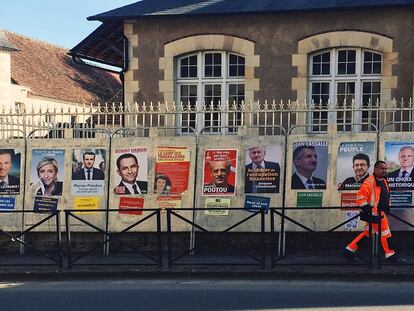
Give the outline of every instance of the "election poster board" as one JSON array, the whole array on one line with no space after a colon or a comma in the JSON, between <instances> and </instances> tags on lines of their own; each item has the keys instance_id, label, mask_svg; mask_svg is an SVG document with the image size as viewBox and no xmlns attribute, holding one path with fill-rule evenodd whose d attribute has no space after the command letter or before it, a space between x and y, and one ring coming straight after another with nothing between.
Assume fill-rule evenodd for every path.
<instances>
[{"instance_id":1,"label":"election poster board","mask_svg":"<svg viewBox=\"0 0 414 311\"><path fill-rule=\"evenodd\" d=\"M245 160L245 193L279 193L280 189L280 165L282 154L282 149L280 144L276 145L260 146L253 146L246 149Z\"/></svg>"},{"instance_id":2,"label":"election poster board","mask_svg":"<svg viewBox=\"0 0 414 311\"><path fill-rule=\"evenodd\" d=\"M65 150L55 149L32 149L32 168L30 178L30 192L36 196L61 196L63 192L64 182L65 165L64 164Z\"/></svg>"},{"instance_id":3,"label":"election poster board","mask_svg":"<svg viewBox=\"0 0 414 311\"><path fill-rule=\"evenodd\" d=\"M72 155L72 170L71 193L72 196L104 196L105 181L106 153L104 149L81 149L74 149Z\"/></svg>"},{"instance_id":4,"label":"election poster board","mask_svg":"<svg viewBox=\"0 0 414 311\"><path fill-rule=\"evenodd\" d=\"M185 147L158 147L156 151L155 177L154 186L154 193L159 195L182 194L188 190L189 175L190 167L190 150Z\"/></svg>"},{"instance_id":5,"label":"election poster board","mask_svg":"<svg viewBox=\"0 0 414 311\"><path fill-rule=\"evenodd\" d=\"M385 142L385 159L387 164L388 170L387 179L389 187L391 191L410 190L414 190L414 179L413 181L414 173L413 167L414 163L414 142L405 142L399 141L397 142Z\"/></svg>"},{"instance_id":6,"label":"election poster board","mask_svg":"<svg viewBox=\"0 0 414 311\"><path fill-rule=\"evenodd\" d=\"M204 161L203 184L202 195L207 196L235 196L236 192L237 170L237 149L206 149L204 155Z\"/></svg>"},{"instance_id":7,"label":"election poster board","mask_svg":"<svg viewBox=\"0 0 414 311\"><path fill-rule=\"evenodd\" d=\"M291 190L303 190L326 189L326 185L328 161L328 141L304 141L302 142L297 142L293 143L293 156L292 167Z\"/></svg>"},{"instance_id":8,"label":"election poster board","mask_svg":"<svg viewBox=\"0 0 414 311\"><path fill-rule=\"evenodd\" d=\"M20 194L21 167L21 153L19 148L9 149L0 149L0 195L16 195Z\"/></svg>"},{"instance_id":9,"label":"election poster board","mask_svg":"<svg viewBox=\"0 0 414 311\"><path fill-rule=\"evenodd\" d=\"M359 190L362 183L370 174L372 174L374 161L375 157L374 142L342 142L339 146L338 151L336 179L337 190L341 191L346 190Z\"/></svg>"},{"instance_id":10,"label":"election poster board","mask_svg":"<svg viewBox=\"0 0 414 311\"><path fill-rule=\"evenodd\" d=\"M118 148L114 150L115 164L113 175L115 184L114 193L118 195L142 195L148 193L148 152L147 147L139 146L135 147Z\"/></svg>"}]
</instances>

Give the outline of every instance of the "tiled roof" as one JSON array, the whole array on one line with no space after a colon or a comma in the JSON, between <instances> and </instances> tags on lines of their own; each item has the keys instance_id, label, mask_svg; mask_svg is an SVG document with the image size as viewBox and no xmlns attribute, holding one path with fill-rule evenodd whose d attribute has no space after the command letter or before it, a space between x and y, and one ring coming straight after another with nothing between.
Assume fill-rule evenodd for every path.
<instances>
[{"instance_id":1,"label":"tiled roof","mask_svg":"<svg viewBox=\"0 0 414 311\"><path fill-rule=\"evenodd\" d=\"M6 37L3 31L0 30L0 50L16 51L17 50L16 47L11 44Z\"/></svg>"},{"instance_id":2,"label":"tiled roof","mask_svg":"<svg viewBox=\"0 0 414 311\"><path fill-rule=\"evenodd\" d=\"M5 35L9 42L19 50L11 53L11 69L12 81L17 84L29 87L34 95L66 101L70 101L79 103L118 102L122 100L122 85L117 75L106 71L75 63L69 55L67 49L44 42L26 37L12 32L4 31Z\"/></svg>"},{"instance_id":3,"label":"tiled roof","mask_svg":"<svg viewBox=\"0 0 414 311\"><path fill-rule=\"evenodd\" d=\"M269 12L299 11L335 9L354 8L363 8L384 7L414 5L414 0L144 0L103 13L88 17L89 20L98 20L139 18L139 17L152 16L187 15L222 14L231 14Z\"/></svg>"}]
</instances>

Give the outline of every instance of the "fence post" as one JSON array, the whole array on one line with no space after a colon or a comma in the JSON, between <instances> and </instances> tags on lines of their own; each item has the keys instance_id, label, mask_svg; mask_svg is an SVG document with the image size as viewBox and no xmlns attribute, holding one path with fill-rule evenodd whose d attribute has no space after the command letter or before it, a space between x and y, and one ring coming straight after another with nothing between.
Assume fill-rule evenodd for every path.
<instances>
[{"instance_id":1,"label":"fence post","mask_svg":"<svg viewBox=\"0 0 414 311\"><path fill-rule=\"evenodd\" d=\"M171 268L172 266L172 245L171 226L171 212L168 208L167 210L167 241L168 259L168 268Z\"/></svg>"}]
</instances>

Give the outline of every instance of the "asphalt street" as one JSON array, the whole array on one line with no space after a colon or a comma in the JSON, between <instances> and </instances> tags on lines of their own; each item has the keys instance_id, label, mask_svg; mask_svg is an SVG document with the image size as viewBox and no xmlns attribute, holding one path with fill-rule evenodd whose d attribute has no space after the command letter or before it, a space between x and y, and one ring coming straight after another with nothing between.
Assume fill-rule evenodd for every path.
<instances>
[{"instance_id":1,"label":"asphalt street","mask_svg":"<svg viewBox=\"0 0 414 311\"><path fill-rule=\"evenodd\" d=\"M0 282L0 292L1 310L13 311L60 310L98 310L102 311L139 310L291 310L414 310L414 283L376 282L339 282L317 281L285 281L213 280L182 279L178 280L106 280L84 281L35 281L10 283L6 282Z\"/></svg>"}]
</instances>

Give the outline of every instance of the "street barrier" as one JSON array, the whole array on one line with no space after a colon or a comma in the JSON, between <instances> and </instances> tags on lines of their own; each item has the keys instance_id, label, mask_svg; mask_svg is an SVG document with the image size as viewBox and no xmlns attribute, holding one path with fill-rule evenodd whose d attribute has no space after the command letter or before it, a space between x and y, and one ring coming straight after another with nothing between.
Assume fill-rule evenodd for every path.
<instances>
[{"instance_id":1,"label":"street barrier","mask_svg":"<svg viewBox=\"0 0 414 311\"><path fill-rule=\"evenodd\" d=\"M191 248L174 256L174 252L172 238L172 218L176 219L192 225L195 229L195 236L198 232L209 233L209 230L192 220L182 216L178 213L183 209L167 209L167 229L168 267L171 268L175 265L258 265L264 269L265 267L266 252L265 241L265 210L259 210L245 217L242 216L242 219L219 232L214 231L214 235L212 238L216 241L220 241L225 243L226 247L235 251L238 255L251 260L247 262L245 261L241 262L237 256L235 260L225 262L219 260L211 260L211 256L205 256L203 260L198 260L203 256L202 252L197 251L203 246L196 242L194 246L189 246ZM229 232L250 220L255 218L259 218L260 224L260 250L258 255L252 253L244 250L239 246L225 238L219 236L218 233L229 233ZM223 212L228 211L234 213L247 212L242 208L194 208L195 211L213 211ZM183 258L187 259L184 261L178 261Z\"/></svg>"},{"instance_id":2,"label":"street barrier","mask_svg":"<svg viewBox=\"0 0 414 311\"><path fill-rule=\"evenodd\" d=\"M66 246L66 252L67 268L71 268L75 265L155 265L161 268L162 264L161 237L161 211L158 209L129 209L128 212L138 212L142 213L149 212L149 214L142 216L142 218L116 232L105 229L93 224L84 217L79 216L78 214L94 212L109 213L118 213L119 209L110 209L108 210L65 210ZM157 235L156 254L152 255L146 253L138 247L124 242L121 238L127 233L132 231L136 227L142 225L155 218L155 225L153 225ZM76 220L87 226L102 235L102 241L97 242L94 246L85 251L75 252L73 249L73 240L71 236L71 230L72 219ZM116 262L104 260L111 255L111 248L117 243L123 245L127 249L133 252L126 256L127 261L123 261L125 257ZM99 252L94 256L89 256L89 261L78 262L82 259L98 250ZM147 261L142 261L143 257Z\"/></svg>"}]
</instances>

